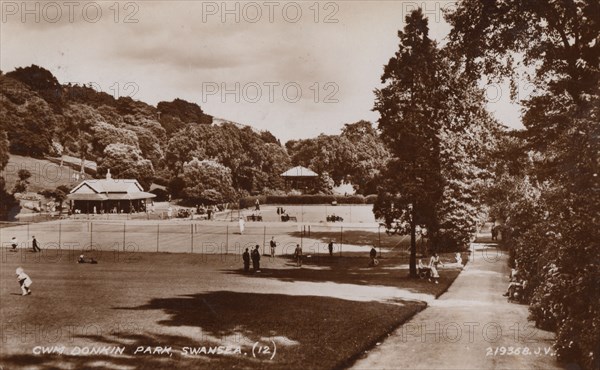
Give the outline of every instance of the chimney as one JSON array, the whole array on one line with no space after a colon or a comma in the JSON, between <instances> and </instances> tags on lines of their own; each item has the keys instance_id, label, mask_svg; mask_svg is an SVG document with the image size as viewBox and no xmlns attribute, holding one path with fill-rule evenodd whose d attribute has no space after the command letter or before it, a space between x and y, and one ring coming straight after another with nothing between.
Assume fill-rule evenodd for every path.
<instances>
[{"instance_id":1,"label":"chimney","mask_svg":"<svg viewBox=\"0 0 600 370\"><path fill-rule=\"evenodd\" d=\"M109 180L113 177L112 176L110 172L110 170L109 168L106 175L106 179Z\"/></svg>"}]
</instances>

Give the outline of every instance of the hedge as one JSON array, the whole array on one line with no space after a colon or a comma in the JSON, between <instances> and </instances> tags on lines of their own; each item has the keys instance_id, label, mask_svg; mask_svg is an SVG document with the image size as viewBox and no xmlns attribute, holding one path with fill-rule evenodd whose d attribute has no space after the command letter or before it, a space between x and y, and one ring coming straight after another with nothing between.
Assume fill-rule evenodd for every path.
<instances>
[{"instance_id":1,"label":"hedge","mask_svg":"<svg viewBox=\"0 0 600 370\"><path fill-rule=\"evenodd\" d=\"M253 196L241 198L239 202L241 209L254 207L256 201L258 198L260 204L331 204L334 200L339 204L373 204L376 199L377 195L370 195L366 197L362 195L343 196L329 195L270 195L266 196Z\"/></svg>"}]
</instances>

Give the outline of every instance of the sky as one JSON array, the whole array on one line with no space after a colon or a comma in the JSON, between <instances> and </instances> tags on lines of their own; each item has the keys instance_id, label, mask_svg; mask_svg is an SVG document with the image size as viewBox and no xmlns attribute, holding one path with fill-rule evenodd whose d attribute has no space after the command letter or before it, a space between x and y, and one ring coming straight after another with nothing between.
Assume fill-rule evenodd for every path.
<instances>
[{"instance_id":1,"label":"sky","mask_svg":"<svg viewBox=\"0 0 600 370\"><path fill-rule=\"evenodd\" d=\"M50 70L61 83L91 84L95 88L115 96L128 96L152 104L179 98L199 104L206 114L270 131L283 141L339 133L344 124L362 120L377 121L379 113L373 112L374 90L379 87L383 67L398 48L397 31L403 28L405 15L420 6L429 20L430 36L442 44L451 27L443 20L442 11L453 7L453 2L437 1L267 1L254 2L218 1L70 1L42 2L1 1L0 68L4 72L35 64ZM509 127L520 128L520 107L510 101L507 85L484 85L489 102L488 107L501 122ZM526 95L528 86L524 85L518 92Z\"/></svg>"}]
</instances>

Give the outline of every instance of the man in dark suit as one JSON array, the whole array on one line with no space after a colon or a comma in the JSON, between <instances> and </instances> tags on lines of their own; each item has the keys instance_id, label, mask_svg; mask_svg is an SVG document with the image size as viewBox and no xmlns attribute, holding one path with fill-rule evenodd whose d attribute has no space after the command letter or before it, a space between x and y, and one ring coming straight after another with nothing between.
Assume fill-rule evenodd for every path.
<instances>
[{"instance_id":1,"label":"man in dark suit","mask_svg":"<svg viewBox=\"0 0 600 370\"><path fill-rule=\"evenodd\" d=\"M41 252L41 248L40 250L39 245L35 237L36 236L32 236L32 244L33 252Z\"/></svg>"},{"instance_id":2,"label":"man in dark suit","mask_svg":"<svg viewBox=\"0 0 600 370\"><path fill-rule=\"evenodd\" d=\"M254 251L253 249L251 255L253 267L254 272L259 272L260 270L260 258L259 245L256 245Z\"/></svg>"},{"instance_id":3,"label":"man in dark suit","mask_svg":"<svg viewBox=\"0 0 600 370\"><path fill-rule=\"evenodd\" d=\"M248 248L246 248L246 249L242 256L243 257L244 271L245 272L249 272L250 258L250 254L248 250Z\"/></svg>"}]
</instances>

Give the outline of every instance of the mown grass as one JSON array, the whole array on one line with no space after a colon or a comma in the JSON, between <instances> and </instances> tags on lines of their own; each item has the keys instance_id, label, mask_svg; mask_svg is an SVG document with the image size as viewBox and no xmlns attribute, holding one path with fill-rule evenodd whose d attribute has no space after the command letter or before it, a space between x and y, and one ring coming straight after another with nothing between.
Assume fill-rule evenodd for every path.
<instances>
[{"instance_id":1,"label":"mown grass","mask_svg":"<svg viewBox=\"0 0 600 370\"><path fill-rule=\"evenodd\" d=\"M140 368L314 368L323 369L343 367L424 307L424 302L393 297L356 300L351 296L340 296L337 287L357 286L367 291L386 285L439 296L459 273L455 271L444 272L439 285L408 279L403 258L386 260L379 266L388 268L364 269L365 258L350 257L329 261L324 258L311 261L302 269L294 267L287 258L263 258L263 270L256 274L242 274L240 256L149 253L100 252L96 254L97 265L75 264L79 251L67 251L46 256L25 251L12 254L3 249L0 294L2 305L0 312L5 340L2 344L0 364L7 368L34 366L49 368L135 367ZM124 356L104 356L34 355L31 350L37 345L93 346L116 345L127 347ZM245 355L213 355L183 356L180 351L185 346L221 345L225 343L240 346ZM34 281L32 296L22 297L14 273L16 266L23 266ZM172 346L173 356L149 355L132 355L137 346ZM254 343L262 347L277 345L277 352L272 361L267 355L251 356ZM307 286L315 290L306 294Z\"/></svg>"}]
</instances>

